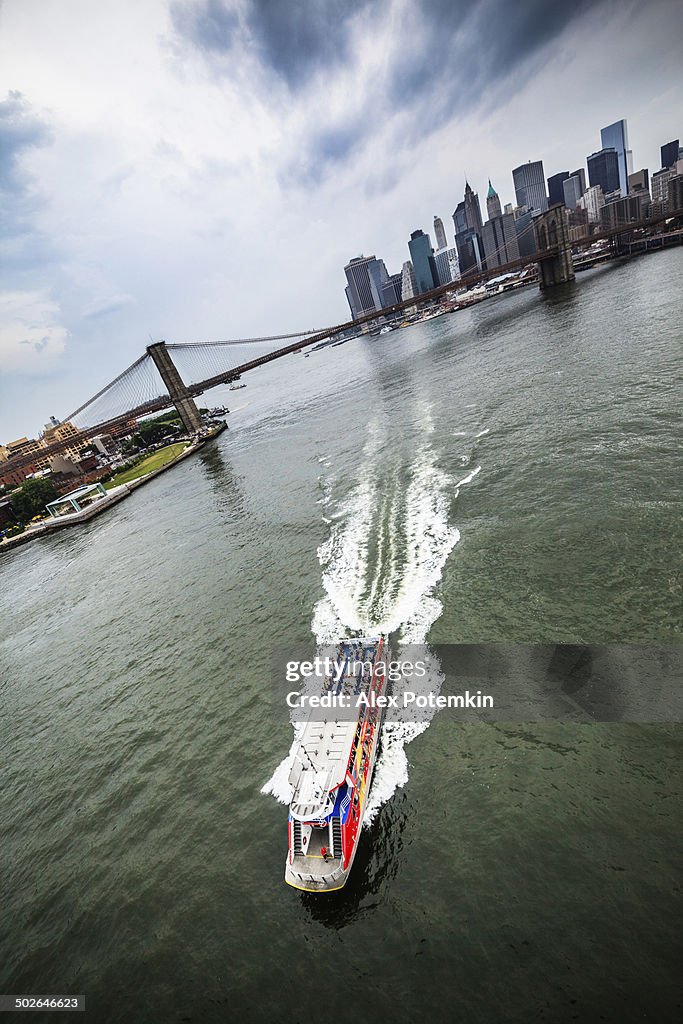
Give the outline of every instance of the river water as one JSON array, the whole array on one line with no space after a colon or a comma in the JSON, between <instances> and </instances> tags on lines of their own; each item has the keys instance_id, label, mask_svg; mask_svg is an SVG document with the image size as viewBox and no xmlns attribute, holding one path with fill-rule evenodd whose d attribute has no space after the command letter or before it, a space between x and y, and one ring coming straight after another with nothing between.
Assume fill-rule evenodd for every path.
<instances>
[{"instance_id":1,"label":"river water","mask_svg":"<svg viewBox=\"0 0 683 1024\"><path fill-rule=\"evenodd\" d=\"M271 712L272 649L329 641L348 629L381 628L412 643L678 643L681 629L680 406L683 251L677 250L591 271L547 297L530 288L408 329L278 361L247 376L248 388L210 397L230 404L229 432L92 523L9 552L0 560L0 678L2 719L0 992L85 994L92 1021L351 1021L373 1013L392 1020L535 1021L675 1019L680 936L677 918L681 732L676 724L464 723L442 711L427 724L397 726L384 745L373 788L371 812L347 889L323 898L285 887L286 774L292 727Z\"/></svg>"}]
</instances>

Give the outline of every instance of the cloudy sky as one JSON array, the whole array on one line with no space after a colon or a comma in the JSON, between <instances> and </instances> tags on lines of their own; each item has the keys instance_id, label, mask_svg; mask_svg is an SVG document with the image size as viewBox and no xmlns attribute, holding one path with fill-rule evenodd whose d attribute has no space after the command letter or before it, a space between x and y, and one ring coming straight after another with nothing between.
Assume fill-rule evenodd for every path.
<instances>
[{"instance_id":1,"label":"cloudy sky","mask_svg":"<svg viewBox=\"0 0 683 1024\"><path fill-rule=\"evenodd\" d=\"M205 340L285 332L337 323L347 318L343 266L353 255L376 253L394 273L408 257L407 238L417 226L432 233L433 215L440 214L452 239L452 212L461 198L466 175L483 200L489 175L505 203L513 199L511 167L530 159L543 159L546 175L585 164L585 156L600 147L599 127L626 116L635 167L659 168L659 145L683 133L683 79L680 62L683 5L672 0L567 0L140 0L0 0L0 441L37 432L51 413L62 418L135 359L152 337L169 341Z\"/></svg>"}]
</instances>

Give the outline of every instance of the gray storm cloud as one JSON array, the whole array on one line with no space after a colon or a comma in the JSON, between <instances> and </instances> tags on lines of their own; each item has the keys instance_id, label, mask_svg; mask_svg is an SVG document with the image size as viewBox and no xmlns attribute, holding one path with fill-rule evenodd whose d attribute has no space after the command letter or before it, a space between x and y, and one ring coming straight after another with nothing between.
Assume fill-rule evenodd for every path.
<instances>
[{"instance_id":1,"label":"gray storm cloud","mask_svg":"<svg viewBox=\"0 0 683 1024\"><path fill-rule=\"evenodd\" d=\"M418 4L386 0L246 0L242 4L221 0L176 0L171 8L174 27L180 41L198 51L217 74L230 76L244 51L256 56L262 77L253 87L267 90L273 77L283 84L298 103L305 104L307 91L330 90L339 76L346 76L358 58L356 47L389 20L392 26L387 48L380 53L376 76L362 94L349 90L348 109L336 117L331 111L325 124L311 123L301 130L296 153L288 159L279 179L285 187L320 183L335 167L354 159L366 140L400 121L391 146L412 145L454 117L489 103L499 84L515 76L520 87L533 58L589 10L612 6L615 0L577 0L570 4L549 3L545 0L525 0L512 4L504 0L422 0Z\"/></svg>"}]
</instances>

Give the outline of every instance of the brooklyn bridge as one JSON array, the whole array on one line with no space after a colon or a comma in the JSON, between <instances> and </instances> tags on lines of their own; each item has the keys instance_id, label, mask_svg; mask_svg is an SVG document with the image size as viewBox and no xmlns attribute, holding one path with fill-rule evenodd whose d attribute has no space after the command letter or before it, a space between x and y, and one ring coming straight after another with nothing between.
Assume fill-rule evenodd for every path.
<instances>
[{"instance_id":1,"label":"brooklyn bridge","mask_svg":"<svg viewBox=\"0 0 683 1024\"><path fill-rule=\"evenodd\" d=\"M611 255L630 255L646 249L682 244L683 230L664 230L654 235L653 228L666 222L680 223L683 209L658 218L624 224L570 242L561 207L552 207L534 221L536 249L534 254L494 268L469 271L461 279L355 319L329 327L292 333L230 340L183 343L151 343L138 359L65 418L86 438L108 433L120 434L134 429L137 419L175 406L187 433L196 433L204 425L194 399L212 388L233 382L249 371L318 343L358 328L366 330L403 312L433 302L458 289L471 288L490 279L537 265L539 286L543 291L570 282L586 260L580 253L603 238L609 240ZM41 457L60 453L74 441L70 438L41 448ZM28 454L12 458L12 466L17 468L31 463L35 455Z\"/></svg>"}]
</instances>

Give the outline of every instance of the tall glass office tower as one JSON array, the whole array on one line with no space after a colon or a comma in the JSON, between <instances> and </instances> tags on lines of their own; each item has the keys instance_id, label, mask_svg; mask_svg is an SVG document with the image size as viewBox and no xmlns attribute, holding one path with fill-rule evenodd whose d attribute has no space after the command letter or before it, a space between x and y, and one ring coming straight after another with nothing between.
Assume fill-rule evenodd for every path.
<instances>
[{"instance_id":1,"label":"tall glass office tower","mask_svg":"<svg viewBox=\"0 0 683 1024\"><path fill-rule=\"evenodd\" d=\"M661 169L667 169L674 166L678 160L679 146L679 140L675 139L662 146L660 150L661 154Z\"/></svg>"},{"instance_id":2,"label":"tall glass office tower","mask_svg":"<svg viewBox=\"0 0 683 1024\"><path fill-rule=\"evenodd\" d=\"M418 294L430 291L438 286L438 278L434 263L431 242L429 236L419 229L412 233L408 244L418 290Z\"/></svg>"},{"instance_id":3,"label":"tall glass office tower","mask_svg":"<svg viewBox=\"0 0 683 1024\"><path fill-rule=\"evenodd\" d=\"M585 191L585 183L579 174L572 174L562 184L564 205L569 209L574 210L578 204L579 200Z\"/></svg>"},{"instance_id":4,"label":"tall glass office tower","mask_svg":"<svg viewBox=\"0 0 683 1024\"><path fill-rule=\"evenodd\" d=\"M613 148L617 153L619 168L619 187L624 198L628 193L628 177L633 171L632 151L628 147L627 121L623 119L601 129L601 145L603 150Z\"/></svg>"},{"instance_id":5,"label":"tall glass office tower","mask_svg":"<svg viewBox=\"0 0 683 1024\"><path fill-rule=\"evenodd\" d=\"M388 282L389 278L384 262L375 258L375 256L367 257L361 256L350 260L344 270L348 283L345 289L353 320L357 319L364 314L383 309L382 287Z\"/></svg>"},{"instance_id":6,"label":"tall glass office tower","mask_svg":"<svg viewBox=\"0 0 683 1024\"><path fill-rule=\"evenodd\" d=\"M513 169L512 173L517 205L527 207L535 213L545 212L548 208L548 201L545 186L545 179L542 161L529 162Z\"/></svg>"},{"instance_id":7,"label":"tall glass office tower","mask_svg":"<svg viewBox=\"0 0 683 1024\"><path fill-rule=\"evenodd\" d=\"M436 239L436 245L437 249L443 249L447 247L447 241L444 227L442 219L435 214L434 221L434 228Z\"/></svg>"},{"instance_id":8,"label":"tall glass office tower","mask_svg":"<svg viewBox=\"0 0 683 1024\"><path fill-rule=\"evenodd\" d=\"M555 174L547 179L548 193L548 201L550 206L560 203L565 203L563 186L565 181L569 180L570 174L567 170Z\"/></svg>"},{"instance_id":9,"label":"tall glass office tower","mask_svg":"<svg viewBox=\"0 0 683 1024\"><path fill-rule=\"evenodd\" d=\"M619 156L615 149L611 147L590 155L587 159L588 171L590 186L600 185L602 192L606 196L621 189L619 170Z\"/></svg>"}]
</instances>

